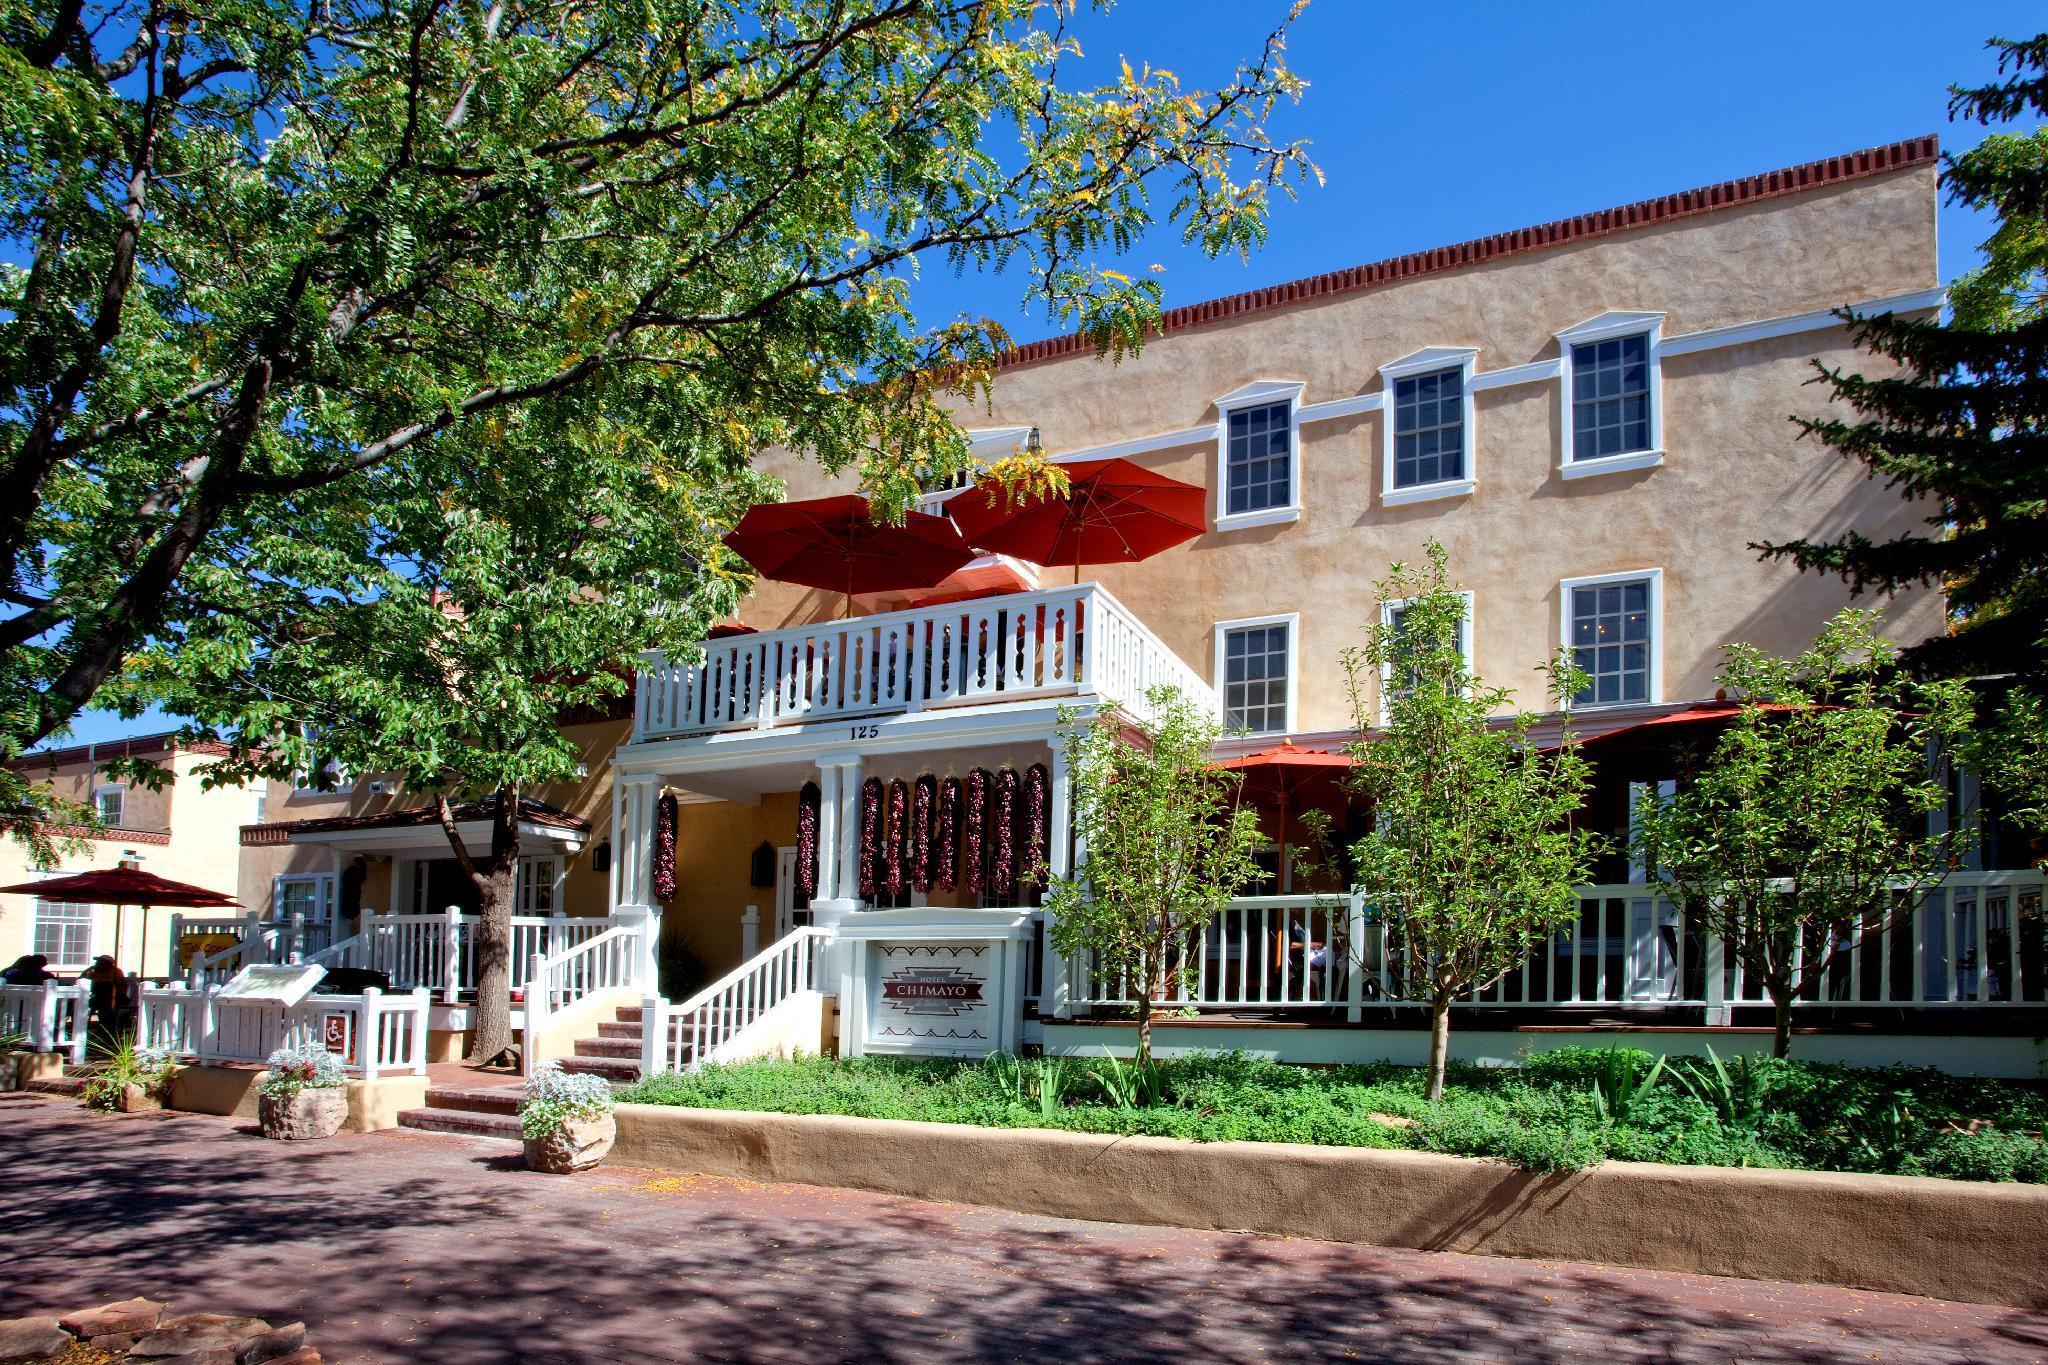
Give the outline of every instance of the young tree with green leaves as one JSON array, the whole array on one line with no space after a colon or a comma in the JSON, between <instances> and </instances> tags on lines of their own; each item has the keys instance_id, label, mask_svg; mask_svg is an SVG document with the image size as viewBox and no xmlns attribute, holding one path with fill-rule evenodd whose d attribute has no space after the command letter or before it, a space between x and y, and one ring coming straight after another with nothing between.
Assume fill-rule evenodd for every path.
<instances>
[{"instance_id":1,"label":"young tree with green leaves","mask_svg":"<svg viewBox=\"0 0 2048 1365\"><path fill-rule=\"evenodd\" d=\"M1569 741L1544 750L1531 737L1539 716L1527 711L1507 715L1514 693L1487 685L1469 667L1461 644L1467 603L1448 578L1446 551L1433 541L1422 571L1397 563L1378 587L1378 598L1395 609L1369 628L1366 644L1345 649L1342 660L1356 731L1349 782L1372 811L1373 831L1351 848L1358 890L1385 927L1386 978L1400 997L1427 1003L1432 1021L1426 1096L1433 1102L1443 1094L1452 1002L1520 967L1538 942L1580 913L1576 888L1590 880L1594 838L1572 824L1589 788L1588 764ZM1562 657L1544 669L1552 701L1564 707L1583 677Z\"/></svg>"},{"instance_id":2,"label":"young tree with green leaves","mask_svg":"<svg viewBox=\"0 0 2048 1365\"><path fill-rule=\"evenodd\" d=\"M1760 982L1775 1010L1774 1056L1788 1056L1793 1003L1828 980L1838 943L1888 933L1896 920L1909 917L1951 867L1964 830L1929 831L1927 816L1947 804L1947 785L1929 759L1960 741L1969 723L1970 699L1959 681L1914 682L1897 667L1896 650L1875 632L1875 613L1845 610L1796 660L1773 656L1745 643L1729 646L1721 684L1741 707L1698 771L1683 776L1673 795L1644 791L1635 813L1635 854L1684 903L1698 907L1748 980Z\"/></svg>"},{"instance_id":3,"label":"young tree with green leaves","mask_svg":"<svg viewBox=\"0 0 2048 1365\"><path fill-rule=\"evenodd\" d=\"M1209 752L1222 733L1220 724L1174 688L1157 685L1146 692L1150 721L1137 722L1118 713L1067 726L1066 754L1075 789L1073 829L1086 848L1085 862L1069 877L1054 879L1044 900L1054 948L1064 956L1091 953L1096 971L1123 983L1138 1007L1138 1063L1150 1064L1153 1003L1170 995L1186 962L1199 960L1202 936L1213 919L1259 874L1255 854L1263 843L1255 811L1239 802L1242 778L1213 764Z\"/></svg>"},{"instance_id":4,"label":"young tree with green leaves","mask_svg":"<svg viewBox=\"0 0 2048 1365\"><path fill-rule=\"evenodd\" d=\"M1069 5L1032 0L487 0L483 3L245 0L193 9L152 0L0 0L0 238L20 246L0 277L0 647L0 761L60 732L85 705L137 706L125 667L136 650L236 609L249 546L311 499L334 507L307 525L379 517L371 472L456 441L527 479L492 433L540 404L602 389L608 419L658 433L690 462L783 447L835 469L858 467L884 507L907 506L920 478L959 472L969 456L947 406L978 395L1007 339L993 321L917 318L908 287L921 267L1015 272L1020 293L1112 354L1136 345L1159 310L1159 284L1100 264L1164 218L1211 251L1248 250L1262 241L1267 200L1314 171L1300 150L1264 132L1270 109L1303 87L1283 62L1284 23L1257 57L1214 91L1183 90L1169 72L1128 68L1096 87L1075 83ZM49 793L0 762L0 824L20 834L42 822Z\"/></svg>"}]
</instances>

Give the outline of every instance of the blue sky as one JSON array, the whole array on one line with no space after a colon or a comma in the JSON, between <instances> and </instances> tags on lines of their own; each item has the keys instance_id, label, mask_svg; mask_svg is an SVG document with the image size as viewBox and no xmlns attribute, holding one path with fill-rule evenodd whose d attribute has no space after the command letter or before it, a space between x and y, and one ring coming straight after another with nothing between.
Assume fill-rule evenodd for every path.
<instances>
[{"instance_id":1,"label":"blue sky","mask_svg":"<svg viewBox=\"0 0 2048 1365\"><path fill-rule=\"evenodd\" d=\"M1327 182L1275 207L1269 245L1250 260L1209 260L1162 229L1123 263L1161 266L1169 307L1935 131L1950 152L1974 144L1984 130L1947 123L1947 86L1990 78L1989 36L2028 36L2046 26L2040 6L2014 3L1612 3L1473 3L1454 11L1353 0L1313 0L1290 37L1289 61L1311 84L1301 104L1275 112L1275 137L1307 140ZM1286 11L1286 0L1127 0L1108 16L1083 15L1076 26L1087 54L1077 76L1102 80L1122 57L1171 69L1189 86L1220 84ZM951 276L942 267L920 283L916 297L930 319L962 312L995 317L1023 342L1051 331L1043 318L1020 311L1017 280ZM1939 236L1944 279L1970 268L1989 224L1944 205ZM165 718L82 716L69 743L94 741L166 728Z\"/></svg>"}]
</instances>

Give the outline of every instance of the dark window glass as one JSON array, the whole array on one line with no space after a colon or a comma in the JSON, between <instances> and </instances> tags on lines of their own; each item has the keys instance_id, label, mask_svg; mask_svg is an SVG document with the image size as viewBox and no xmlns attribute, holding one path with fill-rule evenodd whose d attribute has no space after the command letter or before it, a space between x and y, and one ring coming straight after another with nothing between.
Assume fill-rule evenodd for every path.
<instances>
[{"instance_id":1,"label":"dark window glass","mask_svg":"<svg viewBox=\"0 0 2048 1365\"><path fill-rule=\"evenodd\" d=\"M1291 421L1290 404L1278 403L1230 411L1227 424L1225 514L1240 514L1287 506L1292 502L1289 446Z\"/></svg>"},{"instance_id":2,"label":"dark window glass","mask_svg":"<svg viewBox=\"0 0 2048 1365\"><path fill-rule=\"evenodd\" d=\"M1572 458L1576 461L1644 451L1651 449L1648 336L1638 335L1573 346Z\"/></svg>"},{"instance_id":3,"label":"dark window glass","mask_svg":"<svg viewBox=\"0 0 2048 1365\"><path fill-rule=\"evenodd\" d=\"M1231 630L1225 636L1223 694L1226 725L1253 732L1270 732L1284 729L1289 680L1287 676L1288 626L1278 624Z\"/></svg>"},{"instance_id":4,"label":"dark window glass","mask_svg":"<svg viewBox=\"0 0 2048 1365\"><path fill-rule=\"evenodd\" d=\"M1579 705L1649 701L1651 632L1649 579L1572 588L1572 637L1570 643L1576 665L1590 679L1574 698Z\"/></svg>"},{"instance_id":5,"label":"dark window glass","mask_svg":"<svg viewBox=\"0 0 2048 1365\"><path fill-rule=\"evenodd\" d=\"M1396 379L1394 386L1395 416L1394 487L1406 488L1465 478L1462 368L1451 368L1439 372Z\"/></svg>"}]
</instances>

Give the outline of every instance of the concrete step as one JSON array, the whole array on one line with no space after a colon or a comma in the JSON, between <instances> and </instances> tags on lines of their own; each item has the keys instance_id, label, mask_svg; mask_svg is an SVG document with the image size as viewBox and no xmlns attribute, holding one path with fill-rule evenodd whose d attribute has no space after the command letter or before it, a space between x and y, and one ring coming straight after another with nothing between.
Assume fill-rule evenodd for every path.
<instances>
[{"instance_id":1,"label":"concrete step","mask_svg":"<svg viewBox=\"0 0 2048 1365\"><path fill-rule=\"evenodd\" d=\"M39 1078L29 1081L24 1088L28 1093L68 1096L76 1096L82 1093L87 1079L82 1076L59 1075Z\"/></svg>"},{"instance_id":2,"label":"concrete step","mask_svg":"<svg viewBox=\"0 0 2048 1365\"><path fill-rule=\"evenodd\" d=\"M637 1053L632 1059L602 1056L580 1055L563 1058L560 1064L564 1073L595 1075L612 1081L616 1084L632 1084L642 1077Z\"/></svg>"},{"instance_id":3,"label":"concrete step","mask_svg":"<svg viewBox=\"0 0 2048 1365\"><path fill-rule=\"evenodd\" d=\"M428 1090L426 1099L428 1108L480 1113L516 1115L523 1097L523 1087L435 1087Z\"/></svg>"},{"instance_id":4,"label":"concrete step","mask_svg":"<svg viewBox=\"0 0 2048 1365\"><path fill-rule=\"evenodd\" d=\"M576 1056L640 1059L642 1049L640 1040L608 1037L578 1039L573 1046Z\"/></svg>"},{"instance_id":5,"label":"concrete step","mask_svg":"<svg viewBox=\"0 0 2048 1365\"><path fill-rule=\"evenodd\" d=\"M511 1114L478 1112L464 1109L446 1109L430 1107L403 1111L398 1116L399 1126L424 1131L519 1141L523 1140L519 1118Z\"/></svg>"},{"instance_id":6,"label":"concrete step","mask_svg":"<svg viewBox=\"0 0 2048 1365\"><path fill-rule=\"evenodd\" d=\"M637 1042L644 1037L644 1026L640 1021L632 1022L601 1022L598 1026L600 1037L608 1039L629 1039Z\"/></svg>"}]
</instances>

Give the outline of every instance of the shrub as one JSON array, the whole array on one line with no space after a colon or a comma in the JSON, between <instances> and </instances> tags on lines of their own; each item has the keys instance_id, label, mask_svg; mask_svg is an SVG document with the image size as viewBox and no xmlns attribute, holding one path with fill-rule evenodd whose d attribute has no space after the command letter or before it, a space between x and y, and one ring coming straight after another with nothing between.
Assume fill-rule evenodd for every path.
<instances>
[{"instance_id":1,"label":"shrub","mask_svg":"<svg viewBox=\"0 0 2048 1365\"><path fill-rule=\"evenodd\" d=\"M123 1092L130 1084L159 1099L176 1069L174 1056L168 1048L138 1047L130 1038L110 1048L85 1081L82 1093L83 1100L90 1107L110 1110L116 1107Z\"/></svg>"},{"instance_id":2,"label":"shrub","mask_svg":"<svg viewBox=\"0 0 2048 1365\"><path fill-rule=\"evenodd\" d=\"M305 1089L322 1089L338 1087L346 1084L347 1076L339 1060L318 1043L305 1042L274 1051L267 1060L268 1073L261 1085L261 1093L270 1097L290 1099Z\"/></svg>"},{"instance_id":3,"label":"shrub","mask_svg":"<svg viewBox=\"0 0 2048 1365\"><path fill-rule=\"evenodd\" d=\"M595 1119L611 1113L615 1106L615 1098L611 1086L599 1076L565 1073L555 1061L547 1061L539 1064L526 1082L524 1097L519 1111L523 1136L529 1139L539 1139L557 1131L569 1122Z\"/></svg>"}]
</instances>

